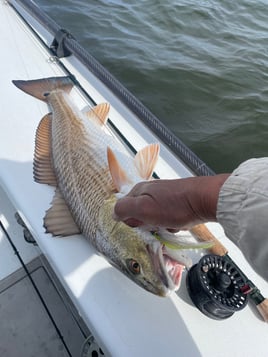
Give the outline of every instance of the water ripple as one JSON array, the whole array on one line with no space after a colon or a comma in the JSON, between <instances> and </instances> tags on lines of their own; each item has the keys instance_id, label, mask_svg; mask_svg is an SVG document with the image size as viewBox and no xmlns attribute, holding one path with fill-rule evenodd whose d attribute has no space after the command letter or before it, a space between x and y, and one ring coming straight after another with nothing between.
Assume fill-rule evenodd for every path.
<instances>
[{"instance_id":1,"label":"water ripple","mask_svg":"<svg viewBox=\"0 0 268 357\"><path fill-rule=\"evenodd\" d=\"M268 93L268 48L267 44L268 22L268 13L267 0L206 1L186 0L177 1L173 0L142 0L138 1L110 0L75 1L39 0L37 2L60 24L71 31L79 41L84 46L128 88L141 100L173 131L216 171L232 170L240 161L253 156L267 155L268 151L267 115L268 111L267 97Z\"/></svg>"}]
</instances>

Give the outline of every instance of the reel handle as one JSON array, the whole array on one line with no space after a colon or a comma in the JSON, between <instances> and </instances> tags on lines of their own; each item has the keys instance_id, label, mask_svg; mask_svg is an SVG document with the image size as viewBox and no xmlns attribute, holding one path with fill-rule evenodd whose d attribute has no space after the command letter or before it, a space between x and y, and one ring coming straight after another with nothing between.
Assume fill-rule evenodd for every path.
<instances>
[{"instance_id":1,"label":"reel handle","mask_svg":"<svg viewBox=\"0 0 268 357\"><path fill-rule=\"evenodd\" d=\"M201 241L205 241L212 242L214 243L212 247L208 249L211 253L216 255L223 256L228 254L227 250L220 242L209 230L204 224L199 224L190 229L190 231L193 235L196 238Z\"/></svg>"}]
</instances>

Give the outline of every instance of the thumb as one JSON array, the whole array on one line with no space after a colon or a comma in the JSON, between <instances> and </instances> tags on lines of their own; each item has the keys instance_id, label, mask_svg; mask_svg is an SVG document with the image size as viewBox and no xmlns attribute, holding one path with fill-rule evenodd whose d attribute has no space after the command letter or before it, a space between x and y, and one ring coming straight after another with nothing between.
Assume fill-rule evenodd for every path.
<instances>
[{"instance_id":1,"label":"thumb","mask_svg":"<svg viewBox=\"0 0 268 357\"><path fill-rule=\"evenodd\" d=\"M122 198L117 201L114 207L114 218L119 221L123 221L125 220L133 217L133 209L134 211L136 210L132 207L135 207L135 203L132 201L136 199L135 198L126 196Z\"/></svg>"},{"instance_id":2,"label":"thumb","mask_svg":"<svg viewBox=\"0 0 268 357\"><path fill-rule=\"evenodd\" d=\"M142 212L141 214L142 200L138 197L134 197L126 196L126 197L119 199L116 203L114 209L114 213L113 218L118 221L123 221L132 226L142 225Z\"/></svg>"}]
</instances>

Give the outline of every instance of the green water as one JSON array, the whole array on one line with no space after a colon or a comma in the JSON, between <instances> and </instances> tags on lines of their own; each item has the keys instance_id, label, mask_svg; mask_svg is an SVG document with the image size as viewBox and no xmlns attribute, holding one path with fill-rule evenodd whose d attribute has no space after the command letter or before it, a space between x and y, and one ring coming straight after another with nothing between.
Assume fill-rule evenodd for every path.
<instances>
[{"instance_id":1,"label":"green water","mask_svg":"<svg viewBox=\"0 0 268 357\"><path fill-rule=\"evenodd\" d=\"M82 1L36 0L41 7L63 27L69 30L83 46L135 95L168 127L203 160L216 172L227 172L233 169L242 161L248 158L268 155L268 1L235 0L210 1L142 0L138 1L102 0Z\"/></svg>"}]
</instances>

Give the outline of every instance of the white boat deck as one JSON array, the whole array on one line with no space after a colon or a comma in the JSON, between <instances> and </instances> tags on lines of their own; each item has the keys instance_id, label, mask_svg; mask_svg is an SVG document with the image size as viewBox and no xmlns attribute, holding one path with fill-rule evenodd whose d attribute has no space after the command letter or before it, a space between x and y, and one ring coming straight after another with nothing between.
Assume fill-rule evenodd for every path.
<instances>
[{"instance_id":1,"label":"white boat deck","mask_svg":"<svg viewBox=\"0 0 268 357\"><path fill-rule=\"evenodd\" d=\"M0 84L1 97L0 102L1 115L0 122L0 185L7 195L9 200L23 219L38 245L39 251L16 238L17 248L27 263L32 261L41 253L45 256L88 328L92 332L105 354L117 357L157 356L267 356L266 338L267 334L267 326L256 314L254 309L249 306L225 321L215 321L201 314L197 308L193 306L187 293L184 280L178 293L164 299L155 296L141 289L112 267L101 257L97 255L88 242L81 235L64 238L53 238L44 232L42 225L43 216L53 197L53 188L34 183L32 176L32 165L35 131L40 119L49 111L45 104L21 92L10 81L14 79L32 79L52 76L65 75L61 67L50 59L50 55L24 23L5 2L0 2L1 79ZM112 105L110 118L137 150L150 142L158 141L142 123L102 84L74 58L70 57L62 60L97 104L106 100ZM210 224L210 228L229 250L231 257L259 288L263 293L268 295L268 284L252 270L236 247L225 238L221 228L216 224ZM162 178L184 177L190 175L190 171L186 168L162 144L160 161L156 169L158 175ZM0 238L0 283L20 268L3 234ZM0 217L5 223L8 229L12 231L14 223L7 212L9 206L0 201ZM71 94L81 109L90 104L76 88ZM52 37L32 19L28 17L45 42L51 44ZM11 353L1 354L1 347L4 337L0 334L0 356L16 356ZM59 343L51 356L59 356ZM201 253L192 252L193 257L197 262ZM12 317L4 313L1 317L8 321Z\"/></svg>"},{"instance_id":2,"label":"white boat deck","mask_svg":"<svg viewBox=\"0 0 268 357\"><path fill-rule=\"evenodd\" d=\"M0 187L0 220L6 231L5 233L0 227L0 318L2 322L0 326L0 357L33 356L45 357L52 356L64 357L73 356L79 356L86 338L90 336L90 332L80 320L78 315L55 275L51 270L45 258L38 247L25 241L24 237L23 228L16 218L16 211ZM12 248L15 248L25 265L25 269ZM13 243L13 247L9 241L6 232ZM41 301L36 288L42 297ZM48 315L47 308L52 316Z\"/></svg>"}]
</instances>

